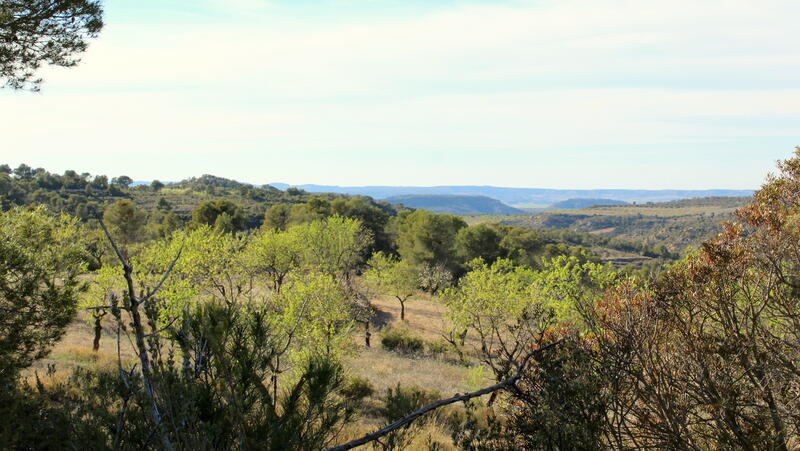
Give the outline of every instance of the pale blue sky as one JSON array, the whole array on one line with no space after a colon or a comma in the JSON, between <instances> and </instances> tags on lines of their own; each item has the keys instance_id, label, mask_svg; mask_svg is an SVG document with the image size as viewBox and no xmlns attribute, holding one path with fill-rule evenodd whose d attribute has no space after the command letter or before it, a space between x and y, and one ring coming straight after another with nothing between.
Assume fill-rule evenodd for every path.
<instances>
[{"instance_id":1,"label":"pale blue sky","mask_svg":"<svg viewBox=\"0 0 800 451\"><path fill-rule=\"evenodd\" d=\"M797 0L540 0L536 1L282 0L107 0L106 28L76 69L47 69L42 93L0 91L1 162L31 164L59 172L68 169L145 179L173 180L208 173L258 184L272 182L354 185L437 185L460 184L560 188L757 188L778 159L789 157L800 138L800 36L795 29L800 7Z\"/></svg>"}]
</instances>

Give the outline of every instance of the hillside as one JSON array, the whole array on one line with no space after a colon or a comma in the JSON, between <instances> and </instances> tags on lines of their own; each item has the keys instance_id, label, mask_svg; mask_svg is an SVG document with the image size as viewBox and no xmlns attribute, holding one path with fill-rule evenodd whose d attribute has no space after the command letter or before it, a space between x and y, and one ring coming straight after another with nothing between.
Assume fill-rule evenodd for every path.
<instances>
[{"instance_id":1,"label":"hillside","mask_svg":"<svg viewBox=\"0 0 800 451\"><path fill-rule=\"evenodd\" d=\"M450 195L403 195L389 197L383 200L395 204L401 204L407 207L418 209L423 209L438 213L446 213L460 215L515 215L524 214L524 211L509 206L497 200L484 196Z\"/></svg>"},{"instance_id":2,"label":"hillside","mask_svg":"<svg viewBox=\"0 0 800 451\"><path fill-rule=\"evenodd\" d=\"M649 202L662 202L680 199L712 197L739 197L752 195L752 190L646 190L612 189L572 190L531 188L514 188L487 186L432 186L428 187L412 186L341 186L308 184L302 185L292 185L281 183L270 183L270 185L283 190L293 186L308 192L317 193L337 193L369 196L379 200L394 196L416 194L479 195L493 198L512 206L545 207L561 201L577 198L612 199L628 202L644 203Z\"/></svg>"},{"instance_id":3,"label":"hillside","mask_svg":"<svg viewBox=\"0 0 800 451\"><path fill-rule=\"evenodd\" d=\"M669 252L680 252L718 233L723 222L732 219L734 211L748 202L749 197L711 197L640 205L598 206L576 210L551 210L533 215L508 218L502 224L522 226L537 229L558 229L586 233L636 242L649 246L665 246Z\"/></svg>"},{"instance_id":4,"label":"hillside","mask_svg":"<svg viewBox=\"0 0 800 451\"><path fill-rule=\"evenodd\" d=\"M564 210L581 209L596 206L621 205L628 205L628 203L624 201L609 199L574 198L558 202L547 208L552 209L566 209Z\"/></svg>"}]
</instances>

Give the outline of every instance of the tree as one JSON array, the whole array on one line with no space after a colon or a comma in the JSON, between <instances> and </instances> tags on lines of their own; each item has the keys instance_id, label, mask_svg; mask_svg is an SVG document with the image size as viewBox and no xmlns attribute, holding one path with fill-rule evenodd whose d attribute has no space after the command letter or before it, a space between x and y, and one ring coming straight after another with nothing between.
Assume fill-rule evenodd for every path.
<instances>
[{"instance_id":1,"label":"tree","mask_svg":"<svg viewBox=\"0 0 800 451\"><path fill-rule=\"evenodd\" d=\"M33 171L31 167L25 164L20 164L13 172L15 177L20 180L32 180L34 176Z\"/></svg>"},{"instance_id":2,"label":"tree","mask_svg":"<svg viewBox=\"0 0 800 451\"><path fill-rule=\"evenodd\" d=\"M172 210L172 207L171 203L164 198L160 197L156 205L157 209L168 212Z\"/></svg>"},{"instance_id":3,"label":"tree","mask_svg":"<svg viewBox=\"0 0 800 451\"><path fill-rule=\"evenodd\" d=\"M247 218L242 207L235 203L227 199L212 200L204 201L193 211L190 226L195 227L202 225L208 225L229 233L244 230L247 224Z\"/></svg>"},{"instance_id":4,"label":"tree","mask_svg":"<svg viewBox=\"0 0 800 451\"><path fill-rule=\"evenodd\" d=\"M459 265L455 237L459 230L467 226L465 222L456 216L443 214L436 214L423 210L418 210L401 218L397 231L397 239L398 251L403 259L416 266L420 266L424 264L442 264L452 271L457 269Z\"/></svg>"},{"instance_id":5,"label":"tree","mask_svg":"<svg viewBox=\"0 0 800 451\"><path fill-rule=\"evenodd\" d=\"M443 264L433 264L435 265L425 264L419 271L418 281L420 288L429 293L435 295L452 284L453 280L453 275Z\"/></svg>"},{"instance_id":6,"label":"tree","mask_svg":"<svg viewBox=\"0 0 800 451\"><path fill-rule=\"evenodd\" d=\"M300 268L302 264L305 251L303 242L296 230L282 231L270 228L261 231L249 244L246 251L248 255L247 259L249 267L258 275L266 275L270 281L270 288L275 292L280 292L283 285L289 273Z\"/></svg>"},{"instance_id":7,"label":"tree","mask_svg":"<svg viewBox=\"0 0 800 451\"><path fill-rule=\"evenodd\" d=\"M381 252L374 254L367 264L369 269L363 274L367 282L381 292L393 296L397 299L401 306L400 319L405 321L405 303L414 293L418 285L418 273L415 268L405 261L396 259Z\"/></svg>"},{"instance_id":8,"label":"tree","mask_svg":"<svg viewBox=\"0 0 800 451\"><path fill-rule=\"evenodd\" d=\"M49 216L43 208L33 209L16 208L0 214L0 325L0 387L14 379L20 370L30 365L33 361L46 355L52 346L63 334L66 327L75 315L78 297L84 286L78 277L85 271L87 255L74 219L63 216Z\"/></svg>"},{"instance_id":9,"label":"tree","mask_svg":"<svg viewBox=\"0 0 800 451\"><path fill-rule=\"evenodd\" d=\"M161 182L158 180L153 180L150 186L153 191L156 192L160 191L165 185Z\"/></svg>"},{"instance_id":10,"label":"tree","mask_svg":"<svg viewBox=\"0 0 800 451\"><path fill-rule=\"evenodd\" d=\"M111 183L113 184L127 187L133 183L133 180L129 177L125 175L124 175L112 178Z\"/></svg>"},{"instance_id":11,"label":"tree","mask_svg":"<svg viewBox=\"0 0 800 451\"><path fill-rule=\"evenodd\" d=\"M103 214L104 220L111 229L114 234L117 235L123 244L128 245L133 243L140 239L142 230L147 218L145 212L131 201L127 199L122 199L112 204L106 208Z\"/></svg>"},{"instance_id":12,"label":"tree","mask_svg":"<svg viewBox=\"0 0 800 451\"><path fill-rule=\"evenodd\" d=\"M500 244L501 242L501 237L493 227L485 224L481 224L460 229L456 236L456 244L459 256L465 261L470 261L476 258L481 258L486 262L490 264L494 262L497 258L501 257L502 251Z\"/></svg>"},{"instance_id":13,"label":"tree","mask_svg":"<svg viewBox=\"0 0 800 451\"><path fill-rule=\"evenodd\" d=\"M554 324L554 313L541 301L536 288L538 274L530 268L515 265L508 259L498 259L490 266L478 258L468 264L470 271L461 278L458 285L445 291L442 296L447 307L447 317L452 326L448 339L455 348L463 344L464 337L469 330L476 334L480 343L479 352L480 358L493 372L498 382L510 376L518 361L533 347L541 344L544 331ZM457 343L457 337L462 343Z\"/></svg>"},{"instance_id":14,"label":"tree","mask_svg":"<svg viewBox=\"0 0 800 451\"><path fill-rule=\"evenodd\" d=\"M264 221L262 224L262 228L285 231L290 223L291 207L289 204L275 204L266 211Z\"/></svg>"},{"instance_id":15,"label":"tree","mask_svg":"<svg viewBox=\"0 0 800 451\"><path fill-rule=\"evenodd\" d=\"M0 76L5 82L5 86L15 89L30 89L38 92L42 80L34 76L43 63L65 67L75 66L80 60L75 56L87 50L89 39L97 36L103 26L101 2L92 0L1 0L0 5Z\"/></svg>"},{"instance_id":16,"label":"tree","mask_svg":"<svg viewBox=\"0 0 800 451\"><path fill-rule=\"evenodd\" d=\"M368 232L364 230L359 220L334 216L323 220L319 220L297 226L295 228L301 242L305 243L304 264L309 268L326 274L344 282L349 281L351 275L363 261L364 251L372 244L372 238Z\"/></svg>"}]
</instances>

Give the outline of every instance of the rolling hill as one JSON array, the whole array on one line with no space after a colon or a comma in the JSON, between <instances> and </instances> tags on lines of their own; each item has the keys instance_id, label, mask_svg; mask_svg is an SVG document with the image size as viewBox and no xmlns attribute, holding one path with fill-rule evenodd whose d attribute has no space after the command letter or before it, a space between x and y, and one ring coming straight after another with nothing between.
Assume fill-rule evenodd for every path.
<instances>
[{"instance_id":1,"label":"rolling hill","mask_svg":"<svg viewBox=\"0 0 800 451\"><path fill-rule=\"evenodd\" d=\"M388 202L395 204L402 204L407 207L428 210L437 213L447 213L459 215L515 215L524 214L524 211L509 206L495 199L484 196L452 195L403 195L399 196L394 196L382 199Z\"/></svg>"},{"instance_id":2,"label":"rolling hill","mask_svg":"<svg viewBox=\"0 0 800 451\"><path fill-rule=\"evenodd\" d=\"M624 201L609 199L574 198L576 199L570 199L558 202L547 208L552 209L561 209L566 210L581 209L596 206L621 205L628 205L628 203Z\"/></svg>"},{"instance_id":3,"label":"rolling hill","mask_svg":"<svg viewBox=\"0 0 800 451\"><path fill-rule=\"evenodd\" d=\"M711 197L739 197L752 195L753 190L732 190L722 189L700 190L648 190L614 189L573 190L528 188L512 188L488 186L432 186L428 187L412 186L341 186L308 184L304 185L291 185L283 183L271 183L270 185L283 190L292 186L311 193L335 193L370 196L376 199L384 199L395 196L406 195L435 194L481 196L491 197L511 206L533 205L544 207L564 200L580 198L601 199L613 199L628 202L644 203L649 202L662 202L680 199Z\"/></svg>"}]
</instances>

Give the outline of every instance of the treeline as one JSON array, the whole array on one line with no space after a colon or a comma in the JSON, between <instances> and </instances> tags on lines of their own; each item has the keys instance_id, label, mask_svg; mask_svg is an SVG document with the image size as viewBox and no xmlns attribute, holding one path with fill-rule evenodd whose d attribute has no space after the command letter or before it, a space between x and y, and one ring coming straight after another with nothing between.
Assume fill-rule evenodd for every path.
<instances>
[{"instance_id":1,"label":"treeline","mask_svg":"<svg viewBox=\"0 0 800 451\"><path fill-rule=\"evenodd\" d=\"M651 246L641 242L630 241L625 239L598 234L592 234L565 229L537 229L536 233L546 241L557 243L568 243L585 247L590 249L597 246L617 250L623 252L633 253L652 258L659 258L669 260L675 260L680 258L680 254L676 252L672 252L664 245Z\"/></svg>"}]
</instances>

